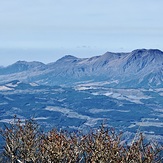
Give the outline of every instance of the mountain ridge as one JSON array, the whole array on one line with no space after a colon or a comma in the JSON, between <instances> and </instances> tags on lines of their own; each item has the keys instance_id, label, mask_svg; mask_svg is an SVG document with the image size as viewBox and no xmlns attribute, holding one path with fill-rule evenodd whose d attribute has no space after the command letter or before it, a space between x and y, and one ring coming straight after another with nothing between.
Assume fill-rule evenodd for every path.
<instances>
[{"instance_id":1,"label":"mountain ridge","mask_svg":"<svg viewBox=\"0 0 163 163\"><path fill-rule=\"evenodd\" d=\"M125 53L120 53L106 52L105 54L88 58L78 58L71 55L67 55L56 61L48 64L45 64L41 62L33 62L19 61L11 65L6 67L0 68L0 75L1 83L6 82L10 80L19 80L25 82L35 82L39 84L50 85L68 85L75 84L76 82L92 80L93 81L107 81L111 82L115 80L118 81L116 84L110 86L117 87L148 87L163 87L163 52L157 49L136 49L131 52Z\"/></svg>"}]
</instances>

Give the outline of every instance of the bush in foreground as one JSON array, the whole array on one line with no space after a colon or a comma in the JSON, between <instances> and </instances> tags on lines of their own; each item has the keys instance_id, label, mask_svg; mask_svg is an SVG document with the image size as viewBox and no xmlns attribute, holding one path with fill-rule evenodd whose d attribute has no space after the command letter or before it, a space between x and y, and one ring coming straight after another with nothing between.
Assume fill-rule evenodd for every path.
<instances>
[{"instance_id":1,"label":"bush in foreground","mask_svg":"<svg viewBox=\"0 0 163 163\"><path fill-rule=\"evenodd\" d=\"M147 144L144 143L144 138L141 133L138 138L133 141L130 146L123 144L121 138L123 134L116 134L114 130L106 128L102 125L99 129L94 132L85 135L65 132L59 132L54 129L47 133L39 132L39 128L37 124L32 120L27 120L23 123L19 120L15 119L14 123L10 124L9 126L5 126L5 130L1 130L1 134L5 141L4 152L0 159L0 162L23 163L157 163L161 163L160 152L162 151L162 147L158 147L158 145L149 143Z\"/></svg>"}]
</instances>

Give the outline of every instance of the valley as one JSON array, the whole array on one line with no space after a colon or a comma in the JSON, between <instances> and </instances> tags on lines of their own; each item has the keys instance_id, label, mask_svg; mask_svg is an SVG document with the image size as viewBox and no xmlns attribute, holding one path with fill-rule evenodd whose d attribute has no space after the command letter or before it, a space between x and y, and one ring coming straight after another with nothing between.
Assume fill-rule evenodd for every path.
<instances>
[{"instance_id":1,"label":"valley","mask_svg":"<svg viewBox=\"0 0 163 163\"><path fill-rule=\"evenodd\" d=\"M41 127L42 130L47 131L53 128L61 129L63 130L89 132L92 128L96 128L102 123L106 124L109 127L114 127L118 132L123 131L125 136L125 140L129 142L135 133L142 132L148 140L157 141L163 143L163 93L163 89L120 89L107 87L107 83L95 83L89 82L83 83L79 83L73 87L49 86L39 85L32 83L26 84L19 81L13 81L4 85L0 86L0 127L8 123L12 123L15 114L16 116L22 120L32 118L36 120Z\"/></svg>"}]
</instances>

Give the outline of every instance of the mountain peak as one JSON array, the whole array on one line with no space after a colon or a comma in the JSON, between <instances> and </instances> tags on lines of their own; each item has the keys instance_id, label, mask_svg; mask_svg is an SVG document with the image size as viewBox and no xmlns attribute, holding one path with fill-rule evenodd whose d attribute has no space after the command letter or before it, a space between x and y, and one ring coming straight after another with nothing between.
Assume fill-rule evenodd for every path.
<instances>
[{"instance_id":1,"label":"mountain peak","mask_svg":"<svg viewBox=\"0 0 163 163\"><path fill-rule=\"evenodd\" d=\"M156 54L162 54L163 56L163 52L161 50L157 49L151 49L147 50L151 53Z\"/></svg>"},{"instance_id":2,"label":"mountain peak","mask_svg":"<svg viewBox=\"0 0 163 163\"><path fill-rule=\"evenodd\" d=\"M30 62L24 61L18 60L20 61L18 61L15 63L13 64L18 65L45 65L41 62L35 61Z\"/></svg>"},{"instance_id":3,"label":"mountain peak","mask_svg":"<svg viewBox=\"0 0 163 163\"><path fill-rule=\"evenodd\" d=\"M137 49L133 51L130 53L130 59L133 58L135 60L141 58L145 61L145 60L149 59L150 60L158 60L158 62L162 62L163 56L163 52L161 50L155 49Z\"/></svg>"},{"instance_id":4,"label":"mountain peak","mask_svg":"<svg viewBox=\"0 0 163 163\"><path fill-rule=\"evenodd\" d=\"M111 52L108 51L102 55L106 55L111 56L114 55L119 56L127 54L128 53L122 52Z\"/></svg>"},{"instance_id":5,"label":"mountain peak","mask_svg":"<svg viewBox=\"0 0 163 163\"><path fill-rule=\"evenodd\" d=\"M137 49L135 50L134 50L130 53L146 53L144 52L148 53L146 52L151 53L159 53L163 54L163 52L161 50L157 49Z\"/></svg>"},{"instance_id":6,"label":"mountain peak","mask_svg":"<svg viewBox=\"0 0 163 163\"><path fill-rule=\"evenodd\" d=\"M61 58L58 60L56 61L59 62L71 62L77 60L78 58L74 56L70 55L65 55L65 56Z\"/></svg>"},{"instance_id":7,"label":"mountain peak","mask_svg":"<svg viewBox=\"0 0 163 163\"><path fill-rule=\"evenodd\" d=\"M147 49L136 49L131 52L132 53L142 53L148 51Z\"/></svg>"},{"instance_id":8,"label":"mountain peak","mask_svg":"<svg viewBox=\"0 0 163 163\"><path fill-rule=\"evenodd\" d=\"M25 61L22 61L20 60L16 62L11 65L10 65L7 67L14 65L25 65L29 62Z\"/></svg>"},{"instance_id":9,"label":"mountain peak","mask_svg":"<svg viewBox=\"0 0 163 163\"><path fill-rule=\"evenodd\" d=\"M60 59L77 59L77 57L70 55L65 55L65 56Z\"/></svg>"}]
</instances>

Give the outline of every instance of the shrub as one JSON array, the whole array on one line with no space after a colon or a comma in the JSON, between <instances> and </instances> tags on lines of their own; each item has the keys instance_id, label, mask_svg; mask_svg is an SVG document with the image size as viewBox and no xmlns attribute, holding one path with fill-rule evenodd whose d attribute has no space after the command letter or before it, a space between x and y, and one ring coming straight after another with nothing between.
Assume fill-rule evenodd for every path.
<instances>
[{"instance_id":1,"label":"shrub","mask_svg":"<svg viewBox=\"0 0 163 163\"><path fill-rule=\"evenodd\" d=\"M144 138L141 133L138 138L134 140L130 146L122 143L122 133L118 134L112 129L110 130L102 125L99 129L95 131L85 135L73 133L65 132L58 132L55 128L47 133L39 132L39 128L37 124L32 120L26 120L23 124L19 119L15 119L9 126L5 126L5 129L1 130L1 134L5 140L5 144L4 148L3 157L0 158L0 162L25 163L57 163L61 162L68 163L106 163L155 163L161 163L160 153L163 148L156 145L158 144L144 143Z\"/></svg>"}]
</instances>

